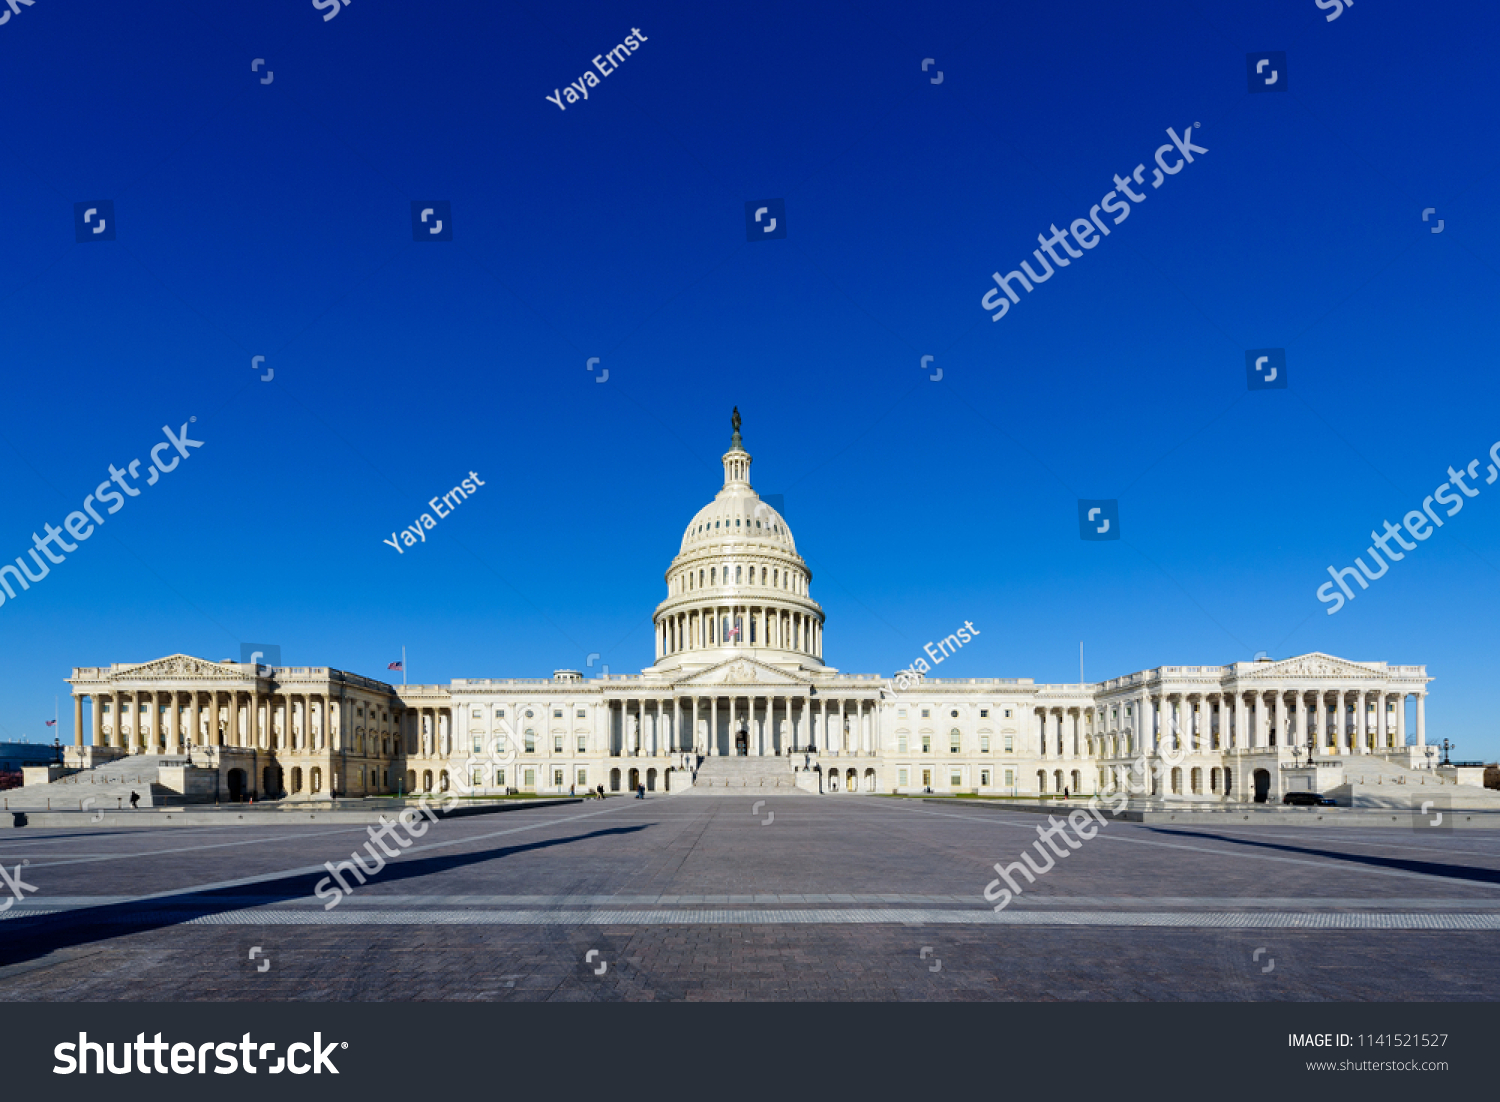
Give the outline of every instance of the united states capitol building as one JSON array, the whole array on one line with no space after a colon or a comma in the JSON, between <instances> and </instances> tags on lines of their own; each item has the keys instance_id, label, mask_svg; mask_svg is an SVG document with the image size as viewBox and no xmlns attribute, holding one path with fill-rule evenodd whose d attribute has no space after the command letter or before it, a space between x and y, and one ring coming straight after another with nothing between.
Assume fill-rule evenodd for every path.
<instances>
[{"instance_id":1,"label":"united states capitol building","mask_svg":"<svg viewBox=\"0 0 1500 1102\"><path fill-rule=\"evenodd\" d=\"M156 763L164 784L206 790L182 776L212 777L215 798L312 800L401 792L566 793L603 786L607 792L702 793L768 786L831 795L922 792L1032 795L1110 791L1138 755L1171 760L1153 783L1156 797L1209 802L1277 800L1288 787L1328 788L1331 780L1394 784L1435 768L1425 729L1426 667L1346 660L1322 654L1215 666L1160 666L1097 683L1037 684L1028 678L905 678L842 672L826 661L824 611L813 595L813 577L784 518L753 491L737 411L721 489L686 525L654 618L654 662L637 675L594 676L563 669L546 678L457 679L445 684L400 686L327 667L273 667L185 656L72 670L75 743L66 753L68 770Z\"/></svg>"}]
</instances>

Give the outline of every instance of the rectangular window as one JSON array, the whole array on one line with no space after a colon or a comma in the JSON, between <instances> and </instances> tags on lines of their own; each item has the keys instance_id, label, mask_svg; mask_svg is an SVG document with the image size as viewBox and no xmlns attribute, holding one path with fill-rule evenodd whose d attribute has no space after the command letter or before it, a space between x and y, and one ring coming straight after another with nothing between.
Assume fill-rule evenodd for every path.
<instances>
[{"instance_id":1,"label":"rectangular window","mask_svg":"<svg viewBox=\"0 0 1500 1102\"><path fill-rule=\"evenodd\" d=\"M907 718L907 710L904 708L900 708L898 711L898 717L903 719ZM106 705L106 712L108 709L108 705Z\"/></svg>"},{"instance_id":2,"label":"rectangular window","mask_svg":"<svg viewBox=\"0 0 1500 1102\"><path fill-rule=\"evenodd\" d=\"M563 713L561 709L554 709L554 718L563 718Z\"/></svg>"},{"instance_id":3,"label":"rectangular window","mask_svg":"<svg viewBox=\"0 0 1500 1102\"><path fill-rule=\"evenodd\" d=\"M477 788L482 787L483 783L482 778L482 770L476 769L472 771L471 783L472 787Z\"/></svg>"},{"instance_id":4,"label":"rectangular window","mask_svg":"<svg viewBox=\"0 0 1500 1102\"><path fill-rule=\"evenodd\" d=\"M482 718L482 709L477 707L472 709L472 718Z\"/></svg>"},{"instance_id":5,"label":"rectangular window","mask_svg":"<svg viewBox=\"0 0 1500 1102\"><path fill-rule=\"evenodd\" d=\"M587 736L583 734L579 734L577 737L577 753L587 753Z\"/></svg>"},{"instance_id":6,"label":"rectangular window","mask_svg":"<svg viewBox=\"0 0 1500 1102\"><path fill-rule=\"evenodd\" d=\"M1008 753L1014 752L1013 741L1013 735L1008 734L1004 736L1004 751Z\"/></svg>"},{"instance_id":7,"label":"rectangular window","mask_svg":"<svg viewBox=\"0 0 1500 1102\"><path fill-rule=\"evenodd\" d=\"M980 709L980 718L988 718L989 714L989 709Z\"/></svg>"},{"instance_id":8,"label":"rectangular window","mask_svg":"<svg viewBox=\"0 0 1500 1102\"><path fill-rule=\"evenodd\" d=\"M961 745L961 737L958 731L955 730L950 733L950 753L959 753Z\"/></svg>"},{"instance_id":9,"label":"rectangular window","mask_svg":"<svg viewBox=\"0 0 1500 1102\"><path fill-rule=\"evenodd\" d=\"M1006 787L1014 787L1014 771L1010 769L1006 769L1004 775L1004 783Z\"/></svg>"},{"instance_id":10,"label":"rectangular window","mask_svg":"<svg viewBox=\"0 0 1500 1102\"><path fill-rule=\"evenodd\" d=\"M981 770L980 777L980 782L982 787L989 787L991 783L991 775L989 769Z\"/></svg>"},{"instance_id":11,"label":"rectangular window","mask_svg":"<svg viewBox=\"0 0 1500 1102\"><path fill-rule=\"evenodd\" d=\"M535 736L533 732L528 730L525 735L525 740L524 749L526 753L535 753Z\"/></svg>"},{"instance_id":12,"label":"rectangular window","mask_svg":"<svg viewBox=\"0 0 1500 1102\"><path fill-rule=\"evenodd\" d=\"M557 753L561 753L563 749L563 734L554 734L553 739L553 751Z\"/></svg>"},{"instance_id":13,"label":"rectangular window","mask_svg":"<svg viewBox=\"0 0 1500 1102\"><path fill-rule=\"evenodd\" d=\"M482 736L475 735L472 740L473 752L478 753L482 752Z\"/></svg>"},{"instance_id":14,"label":"rectangular window","mask_svg":"<svg viewBox=\"0 0 1500 1102\"><path fill-rule=\"evenodd\" d=\"M553 770L553 786L560 789L564 782L564 773L561 767Z\"/></svg>"},{"instance_id":15,"label":"rectangular window","mask_svg":"<svg viewBox=\"0 0 1500 1102\"><path fill-rule=\"evenodd\" d=\"M905 767L898 770L898 785L904 787L908 785L908 771Z\"/></svg>"},{"instance_id":16,"label":"rectangular window","mask_svg":"<svg viewBox=\"0 0 1500 1102\"><path fill-rule=\"evenodd\" d=\"M925 754L931 754L931 737L928 733L921 736L922 742L922 752Z\"/></svg>"},{"instance_id":17,"label":"rectangular window","mask_svg":"<svg viewBox=\"0 0 1500 1102\"><path fill-rule=\"evenodd\" d=\"M897 747L898 753L904 754L908 752L908 737L905 733L897 736Z\"/></svg>"},{"instance_id":18,"label":"rectangular window","mask_svg":"<svg viewBox=\"0 0 1500 1102\"><path fill-rule=\"evenodd\" d=\"M1004 709L1004 718L1012 718L1012 709Z\"/></svg>"},{"instance_id":19,"label":"rectangular window","mask_svg":"<svg viewBox=\"0 0 1500 1102\"><path fill-rule=\"evenodd\" d=\"M930 788L931 784L931 769L922 769L922 784L924 788Z\"/></svg>"},{"instance_id":20,"label":"rectangular window","mask_svg":"<svg viewBox=\"0 0 1500 1102\"><path fill-rule=\"evenodd\" d=\"M535 768L526 768L524 771L524 779L523 786L526 791L535 791Z\"/></svg>"},{"instance_id":21,"label":"rectangular window","mask_svg":"<svg viewBox=\"0 0 1500 1102\"><path fill-rule=\"evenodd\" d=\"M980 749L981 753L990 753L990 735L980 735Z\"/></svg>"},{"instance_id":22,"label":"rectangular window","mask_svg":"<svg viewBox=\"0 0 1500 1102\"><path fill-rule=\"evenodd\" d=\"M587 770L583 768L576 769L576 785L580 787L587 787Z\"/></svg>"},{"instance_id":23,"label":"rectangular window","mask_svg":"<svg viewBox=\"0 0 1500 1102\"><path fill-rule=\"evenodd\" d=\"M921 710L921 718L930 718L930 710L925 708Z\"/></svg>"},{"instance_id":24,"label":"rectangular window","mask_svg":"<svg viewBox=\"0 0 1500 1102\"><path fill-rule=\"evenodd\" d=\"M502 708L497 708L495 713L495 717L501 719L505 718L505 710Z\"/></svg>"},{"instance_id":25,"label":"rectangular window","mask_svg":"<svg viewBox=\"0 0 1500 1102\"><path fill-rule=\"evenodd\" d=\"M955 789L961 787L961 773L958 769L950 770L950 787Z\"/></svg>"},{"instance_id":26,"label":"rectangular window","mask_svg":"<svg viewBox=\"0 0 1500 1102\"><path fill-rule=\"evenodd\" d=\"M585 718L585 710L580 708L576 712L576 717L580 719Z\"/></svg>"}]
</instances>

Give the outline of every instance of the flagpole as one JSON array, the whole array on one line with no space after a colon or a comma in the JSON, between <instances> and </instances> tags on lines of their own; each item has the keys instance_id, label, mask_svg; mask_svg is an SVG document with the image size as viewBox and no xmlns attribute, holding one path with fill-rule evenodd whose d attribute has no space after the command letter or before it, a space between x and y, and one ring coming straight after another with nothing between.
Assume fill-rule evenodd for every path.
<instances>
[{"instance_id":1,"label":"flagpole","mask_svg":"<svg viewBox=\"0 0 1500 1102\"><path fill-rule=\"evenodd\" d=\"M403 687L405 687L407 683L406 664L406 654L404 644L402 647L402 663L403 683Z\"/></svg>"}]
</instances>

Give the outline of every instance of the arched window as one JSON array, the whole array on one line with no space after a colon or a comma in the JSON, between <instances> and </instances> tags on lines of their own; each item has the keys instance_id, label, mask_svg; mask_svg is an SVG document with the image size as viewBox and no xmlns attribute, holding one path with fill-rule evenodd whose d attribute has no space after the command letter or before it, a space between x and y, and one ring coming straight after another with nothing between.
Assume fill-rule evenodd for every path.
<instances>
[{"instance_id":1,"label":"arched window","mask_svg":"<svg viewBox=\"0 0 1500 1102\"><path fill-rule=\"evenodd\" d=\"M710 585L717 585L717 568L711 568L710 573Z\"/></svg>"},{"instance_id":2,"label":"arched window","mask_svg":"<svg viewBox=\"0 0 1500 1102\"><path fill-rule=\"evenodd\" d=\"M773 587L779 586L779 570L772 570L772 583Z\"/></svg>"},{"instance_id":3,"label":"arched window","mask_svg":"<svg viewBox=\"0 0 1500 1102\"><path fill-rule=\"evenodd\" d=\"M739 585L742 581L742 576L743 570L742 566L738 565L735 568L735 583Z\"/></svg>"},{"instance_id":4,"label":"arched window","mask_svg":"<svg viewBox=\"0 0 1500 1102\"><path fill-rule=\"evenodd\" d=\"M762 567L760 571L760 585L766 585L766 579L767 571L765 567Z\"/></svg>"},{"instance_id":5,"label":"arched window","mask_svg":"<svg viewBox=\"0 0 1500 1102\"><path fill-rule=\"evenodd\" d=\"M700 569L698 577L698 584L701 588L704 583L704 571Z\"/></svg>"}]
</instances>

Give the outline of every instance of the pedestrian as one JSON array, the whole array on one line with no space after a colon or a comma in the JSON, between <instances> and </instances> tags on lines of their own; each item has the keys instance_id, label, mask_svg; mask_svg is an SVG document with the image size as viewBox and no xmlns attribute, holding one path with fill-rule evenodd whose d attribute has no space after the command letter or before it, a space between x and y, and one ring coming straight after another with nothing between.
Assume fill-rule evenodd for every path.
<instances>
[{"instance_id":1,"label":"pedestrian","mask_svg":"<svg viewBox=\"0 0 1500 1102\"><path fill-rule=\"evenodd\" d=\"M133 791L132 792L129 798L133 810L137 809L140 797L137 792Z\"/></svg>"},{"instance_id":2,"label":"pedestrian","mask_svg":"<svg viewBox=\"0 0 1500 1102\"><path fill-rule=\"evenodd\" d=\"M605 798L604 786L600 783L597 787L598 797L601 800Z\"/></svg>"},{"instance_id":3,"label":"pedestrian","mask_svg":"<svg viewBox=\"0 0 1500 1102\"><path fill-rule=\"evenodd\" d=\"M644 784L639 784L636 798L639 799L644 800L645 796L645 788Z\"/></svg>"},{"instance_id":4,"label":"pedestrian","mask_svg":"<svg viewBox=\"0 0 1500 1102\"><path fill-rule=\"evenodd\" d=\"M572 797L575 795L575 785L570 785L569 795Z\"/></svg>"},{"instance_id":5,"label":"pedestrian","mask_svg":"<svg viewBox=\"0 0 1500 1102\"><path fill-rule=\"evenodd\" d=\"M1063 797L1066 802L1070 797L1070 791L1069 787L1065 786L1063 793Z\"/></svg>"}]
</instances>

